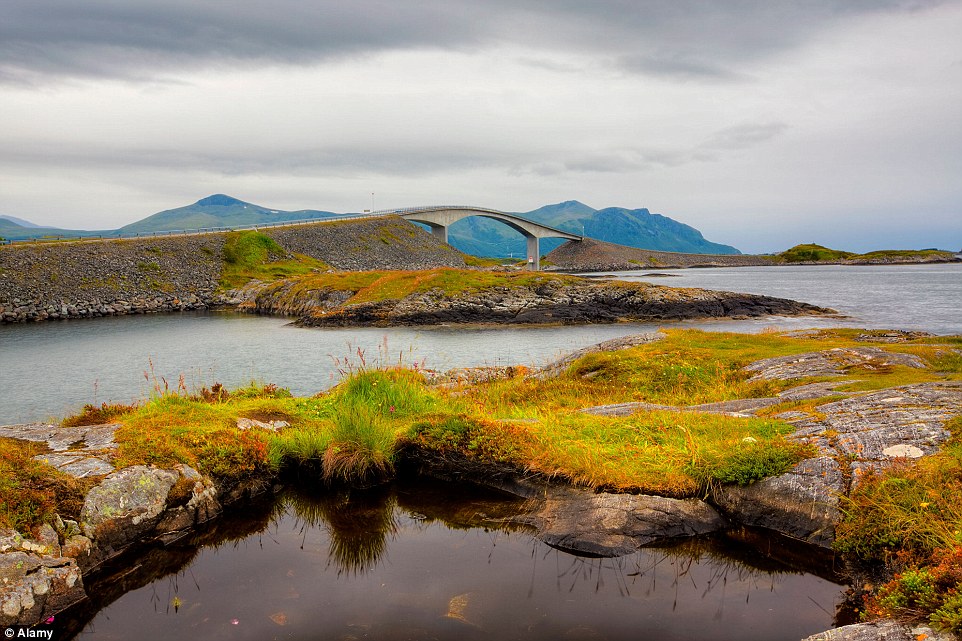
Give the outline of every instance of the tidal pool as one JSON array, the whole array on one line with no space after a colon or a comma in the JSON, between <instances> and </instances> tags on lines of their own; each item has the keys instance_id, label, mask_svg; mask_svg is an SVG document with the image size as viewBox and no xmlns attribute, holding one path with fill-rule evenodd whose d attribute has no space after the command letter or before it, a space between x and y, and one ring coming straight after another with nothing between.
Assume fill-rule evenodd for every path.
<instances>
[{"instance_id":1,"label":"tidal pool","mask_svg":"<svg viewBox=\"0 0 962 641\"><path fill-rule=\"evenodd\" d=\"M794 640L835 625L844 587L828 563L817 562L804 550L807 568L792 563L784 548L777 551L778 562L763 553L774 542L745 544L741 535L699 538L614 559L576 557L538 542L524 527L505 520L523 511L523 500L467 486L411 480L371 491L290 491L237 509L204 532L124 559L86 584L93 599L60 615L55 622L60 639L106 640L229 639L378 639L661 640Z\"/></svg>"}]
</instances>

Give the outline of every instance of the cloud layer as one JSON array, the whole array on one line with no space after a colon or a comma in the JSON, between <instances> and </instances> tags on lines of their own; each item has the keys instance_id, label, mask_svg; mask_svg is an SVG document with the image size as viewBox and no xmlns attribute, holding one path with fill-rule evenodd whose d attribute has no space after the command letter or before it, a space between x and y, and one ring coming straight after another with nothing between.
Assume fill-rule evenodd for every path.
<instances>
[{"instance_id":1,"label":"cloud layer","mask_svg":"<svg viewBox=\"0 0 962 641\"><path fill-rule=\"evenodd\" d=\"M0 6L0 168L0 211L43 223L79 227L111 227L220 191L277 208L366 209L371 191L381 194L379 206L458 201L519 211L575 197L594 206L648 207L703 229L710 238L749 250L775 250L797 240L819 240L855 249L903 243L900 227L910 215L924 244L962 245L962 112L961 2L816 0L804 2L601 1L383 2L233 2L85 0L5 0Z\"/></svg>"}]
</instances>

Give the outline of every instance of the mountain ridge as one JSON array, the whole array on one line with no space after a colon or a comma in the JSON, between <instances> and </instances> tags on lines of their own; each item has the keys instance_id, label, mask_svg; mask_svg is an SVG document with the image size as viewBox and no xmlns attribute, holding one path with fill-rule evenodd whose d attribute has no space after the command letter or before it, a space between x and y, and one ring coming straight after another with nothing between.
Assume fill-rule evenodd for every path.
<instances>
[{"instance_id":1,"label":"mountain ridge","mask_svg":"<svg viewBox=\"0 0 962 641\"><path fill-rule=\"evenodd\" d=\"M596 209L576 200L559 202L516 214L548 226L601 240L644 249L690 253L739 254L737 248L707 241L697 229L663 215L653 214L646 208L634 209L615 207ZM29 221L8 216L0 217L0 237L17 240L48 236L74 237L94 234L108 237L221 227L257 226L302 220L337 218L341 215L327 211L308 209L289 211L268 208L218 192L188 205L161 211L113 230L89 231L40 226ZM466 253L494 257L524 256L526 251L525 239L521 235L499 222L480 217L471 217L454 224L449 229L449 244ZM560 239L542 239L542 254L546 254L567 241Z\"/></svg>"}]
</instances>

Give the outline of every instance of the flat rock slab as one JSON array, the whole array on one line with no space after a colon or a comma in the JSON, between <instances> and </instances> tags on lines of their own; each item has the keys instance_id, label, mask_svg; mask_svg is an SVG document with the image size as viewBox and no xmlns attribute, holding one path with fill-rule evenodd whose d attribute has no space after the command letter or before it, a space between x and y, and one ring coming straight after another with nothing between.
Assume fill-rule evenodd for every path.
<instances>
[{"instance_id":1,"label":"flat rock slab","mask_svg":"<svg viewBox=\"0 0 962 641\"><path fill-rule=\"evenodd\" d=\"M940 633L927 626L912 626L890 620L882 620L869 623L857 624L840 627L806 637L803 641L956 641L956 637L949 633Z\"/></svg>"},{"instance_id":2,"label":"flat rock slab","mask_svg":"<svg viewBox=\"0 0 962 641\"><path fill-rule=\"evenodd\" d=\"M877 369L898 365L922 369L926 364L918 357L910 354L894 353L875 347L856 347L852 348L839 348L760 360L743 367L744 371L754 373L749 381L768 380L784 380L822 376L841 376L854 367Z\"/></svg>"},{"instance_id":3,"label":"flat rock slab","mask_svg":"<svg viewBox=\"0 0 962 641\"><path fill-rule=\"evenodd\" d=\"M713 532L727 527L727 522L707 503L693 499L681 500L655 496L597 493L573 490L553 493L529 522L539 529L538 537L547 544L577 554L609 557L626 555L636 551L642 546L665 539L687 537Z\"/></svg>"},{"instance_id":4,"label":"flat rock slab","mask_svg":"<svg viewBox=\"0 0 962 641\"><path fill-rule=\"evenodd\" d=\"M0 437L43 443L52 452L36 455L34 459L51 465L66 473L78 478L109 474L115 470L111 460L118 447L114 437L119 424L109 424L94 426L72 427L63 427L41 423L0 426Z\"/></svg>"},{"instance_id":5,"label":"flat rock slab","mask_svg":"<svg viewBox=\"0 0 962 641\"><path fill-rule=\"evenodd\" d=\"M663 411L712 413L740 417L748 417L754 415L757 411L786 401L815 399L834 393L836 388L846 383L836 382L822 382L803 385L780 392L774 397L739 399L687 406L672 406L642 402L630 402L597 406L581 409L583 413L612 417L628 416L639 411Z\"/></svg>"},{"instance_id":6,"label":"flat rock slab","mask_svg":"<svg viewBox=\"0 0 962 641\"><path fill-rule=\"evenodd\" d=\"M851 476L856 482L861 474L867 470L883 469L900 460L934 454L952 436L944 425L951 419L962 414L962 382L951 381L926 383L897 387L852 397L820 406L815 410L825 417L818 421L807 417L797 420L788 419L798 427L793 438L815 444L828 455L850 462Z\"/></svg>"}]
</instances>

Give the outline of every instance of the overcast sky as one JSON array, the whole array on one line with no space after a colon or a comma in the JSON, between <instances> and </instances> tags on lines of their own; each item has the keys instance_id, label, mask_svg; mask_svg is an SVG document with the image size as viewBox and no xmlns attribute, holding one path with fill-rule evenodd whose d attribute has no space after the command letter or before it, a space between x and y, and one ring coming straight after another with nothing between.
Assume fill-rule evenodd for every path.
<instances>
[{"instance_id":1,"label":"overcast sky","mask_svg":"<svg viewBox=\"0 0 962 641\"><path fill-rule=\"evenodd\" d=\"M596 207L643 207L697 227L709 238L750 252L778 251L799 242L817 242L846 250L962 246L962 0L484 0L270 0L1 0L0 5L0 212L44 224L75 228L112 228L219 192L272 208L356 211L377 209L426 204L469 204L519 212L568 199Z\"/></svg>"}]
</instances>

